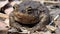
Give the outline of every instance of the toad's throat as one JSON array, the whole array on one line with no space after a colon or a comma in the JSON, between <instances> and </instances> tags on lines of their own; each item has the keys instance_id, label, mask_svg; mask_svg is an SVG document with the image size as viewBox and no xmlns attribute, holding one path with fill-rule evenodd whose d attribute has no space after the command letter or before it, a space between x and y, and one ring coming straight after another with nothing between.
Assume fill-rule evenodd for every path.
<instances>
[{"instance_id":1,"label":"toad's throat","mask_svg":"<svg viewBox=\"0 0 60 34\"><path fill-rule=\"evenodd\" d=\"M40 20L36 17L31 15L20 13L14 12L16 13L14 13L19 22L25 24L33 24L38 22Z\"/></svg>"}]
</instances>

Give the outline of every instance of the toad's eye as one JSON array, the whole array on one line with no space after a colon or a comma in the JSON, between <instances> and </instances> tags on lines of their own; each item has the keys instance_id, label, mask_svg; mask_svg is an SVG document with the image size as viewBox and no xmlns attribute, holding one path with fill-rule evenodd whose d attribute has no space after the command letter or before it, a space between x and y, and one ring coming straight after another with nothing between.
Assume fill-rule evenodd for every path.
<instances>
[{"instance_id":1,"label":"toad's eye","mask_svg":"<svg viewBox=\"0 0 60 34\"><path fill-rule=\"evenodd\" d=\"M26 11L26 13L30 14L34 11L33 10L31 7L27 7L25 11Z\"/></svg>"},{"instance_id":2,"label":"toad's eye","mask_svg":"<svg viewBox=\"0 0 60 34\"><path fill-rule=\"evenodd\" d=\"M28 14L31 14L33 12L29 11Z\"/></svg>"},{"instance_id":3,"label":"toad's eye","mask_svg":"<svg viewBox=\"0 0 60 34\"><path fill-rule=\"evenodd\" d=\"M33 11L33 9L29 9L28 12L28 14L31 14Z\"/></svg>"}]
</instances>

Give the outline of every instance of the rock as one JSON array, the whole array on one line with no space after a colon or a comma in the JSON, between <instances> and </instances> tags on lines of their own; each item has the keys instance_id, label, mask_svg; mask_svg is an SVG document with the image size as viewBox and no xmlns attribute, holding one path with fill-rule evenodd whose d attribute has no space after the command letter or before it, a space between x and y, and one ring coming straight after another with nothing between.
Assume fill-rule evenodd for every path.
<instances>
[{"instance_id":1,"label":"rock","mask_svg":"<svg viewBox=\"0 0 60 34\"><path fill-rule=\"evenodd\" d=\"M8 15L14 10L13 7L11 7L7 9L6 8L5 13Z\"/></svg>"},{"instance_id":2,"label":"rock","mask_svg":"<svg viewBox=\"0 0 60 34\"><path fill-rule=\"evenodd\" d=\"M47 30L55 31L56 29L56 27L49 25L45 26L49 29Z\"/></svg>"},{"instance_id":3,"label":"rock","mask_svg":"<svg viewBox=\"0 0 60 34\"><path fill-rule=\"evenodd\" d=\"M23 1L14 1L9 4L13 6L16 4L19 4Z\"/></svg>"},{"instance_id":4,"label":"rock","mask_svg":"<svg viewBox=\"0 0 60 34\"><path fill-rule=\"evenodd\" d=\"M60 27L59 25L55 31L56 34L60 34Z\"/></svg>"},{"instance_id":5,"label":"rock","mask_svg":"<svg viewBox=\"0 0 60 34\"><path fill-rule=\"evenodd\" d=\"M4 22L0 21L0 34L7 34L9 28Z\"/></svg>"},{"instance_id":6,"label":"rock","mask_svg":"<svg viewBox=\"0 0 60 34\"><path fill-rule=\"evenodd\" d=\"M8 18L10 17L6 14L0 13L0 17L3 18Z\"/></svg>"},{"instance_id":7,"label":"rock","mask_svg":"<svg viewBox=\"0 0 60 34\"><path fill-rule=\"evenodd\" d=\"M47 32L39 31L41 32L36 32L32 34L51 34L51 32L49 31L45 31Z\"/></svg>"},{"instance_id":8,"label":"rock","mask_svg":"<svg viewBox=\"0 0 60 34\"><path fill-rule=\"evenodd\" d=\"M0 30L7 30L8 29L6 24L4 22L0 22Z\"/></svg>"},{"instance_id":9,"label":"rock","mask_svg":"<svg viewBox=\"0 0 60 34\"><path fill-rule=\"evenodd\" d=\"M9 19L8 18L4 20L6 21L4 21L8 27L10 27L9 23Z\"/></svg>"},{"instance_id":10,"label":"rock","mask_svg":"<svg viewBox=\"0 0 60 34\"><path fill-rule=\"evenodd\" d=\"M0 8L1 8L7 4L8 2L8 0L0 0Z\"/></svg>"}]
</instances>

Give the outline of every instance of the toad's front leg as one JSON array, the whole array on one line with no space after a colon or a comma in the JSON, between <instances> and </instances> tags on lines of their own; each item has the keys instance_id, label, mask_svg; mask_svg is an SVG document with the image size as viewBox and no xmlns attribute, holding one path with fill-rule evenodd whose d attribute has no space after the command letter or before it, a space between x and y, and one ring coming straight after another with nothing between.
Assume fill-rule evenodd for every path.
<instances>
[{"instance_id":1,"label":"toad's front leg","mask_svg":"<svg viewBox=\"0 0 60 34\"><path fill-rule=\"evenodd\" d=\"M14 15L10 15L9 21L10 19L9 23L10 22L11 29L12 27L20 31L21 29L21 25L15 21L15 16Z\"/></svg>"},{"instance_id":2,"label":"toad's front leg","mask_svg":"<svg viewBox=\"0 0 60 34\"><path fill-rule=\"evenodd\" d=\"M39 31L43 30L43 32L46 28L46 26L49 22L49 18L50 20L49 16L43 13L44 14L42 14L39 16L40 22L35 25L32 29L31 31L35 32L33 31Z\"/></svg>"}]
</instances>

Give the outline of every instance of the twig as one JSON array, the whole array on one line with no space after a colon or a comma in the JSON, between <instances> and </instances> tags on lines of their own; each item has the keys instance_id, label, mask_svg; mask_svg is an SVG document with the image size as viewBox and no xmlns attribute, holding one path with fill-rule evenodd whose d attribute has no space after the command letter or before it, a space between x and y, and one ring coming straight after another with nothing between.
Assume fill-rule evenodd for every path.
<instances>
[{"instance_id":1,"label":"twig","mask_svg":"<svg viewBox=\"0 0 60 34\"><path fill-rule=\"evenodd\" d=\"M59 14L53 19L55 20L53 20L48 24L50 25L56 20L57 20L60 15Z\"/></svg>"}]
</instances>

